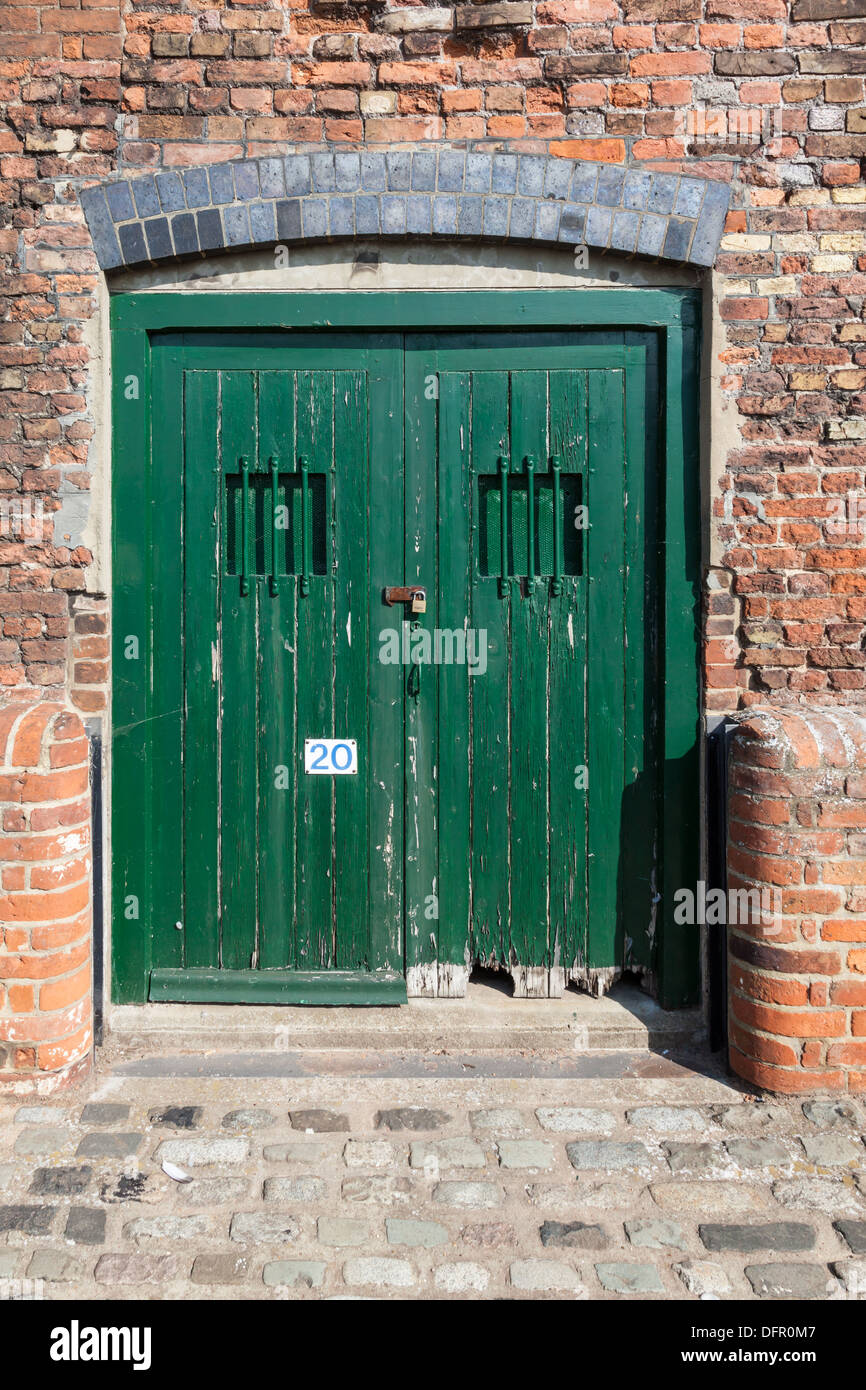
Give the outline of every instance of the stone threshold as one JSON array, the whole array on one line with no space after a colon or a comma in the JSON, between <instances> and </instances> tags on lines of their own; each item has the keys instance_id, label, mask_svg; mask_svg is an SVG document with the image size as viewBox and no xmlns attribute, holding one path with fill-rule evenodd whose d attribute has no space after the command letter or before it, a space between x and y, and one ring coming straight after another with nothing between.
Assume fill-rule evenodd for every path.
<instances>
[{"instance_id":1,"label":"stone threshold","mask_svg":"<svg viewBox=\"0 0 866 1390\"><path fill-rule=\"evenodd\" d=\"M301 1050L448 1051L474 1052L554 1051L561 1054L609 1050L679 1050L705 1047L705 1024L699 1008L665 1011L638 988L620 982L602 999L567 989L560 999L516 999L496 983L471 981L462 999L411 999L400 1008L334 1008L286 1006L159 1004L113 1006L110 1010L103 1058L107 1063L149 1055L181 1055L204 1052L285 1052Z\"/></svg>"}]
</instances>

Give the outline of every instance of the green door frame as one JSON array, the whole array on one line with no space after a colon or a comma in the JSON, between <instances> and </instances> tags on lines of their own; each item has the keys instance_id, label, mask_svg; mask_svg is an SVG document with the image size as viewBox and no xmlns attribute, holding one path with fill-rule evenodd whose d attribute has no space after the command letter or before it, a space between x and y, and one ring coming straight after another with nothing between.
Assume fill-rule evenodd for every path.
<instances>
[{"instance_id":1,"label":"green door frame","mask_svg":"<svg viewBox=\"0 0 866 1390\"><path fill-rule=\"evenodd\" d=\"M147 863L154 807L150 741L147 734L152 702L153 637L143 644L139 661L126 660L127 634L153 634L154 574L144 523L150 503L152 336L167 333L309 329L402 331L447 328L549 329L559 327L653 330L659 334L662 364L660 458L663 463L659 548L661 689L664 693L661 758L663 806L667 807L660 850L658 996L665 1008L693 1003L698 993L698 934L673 923L674 891L697 880L699 859L699 597L700 557L698 423L700 293L694 290L621 288L593 290L475 291L444 292L182 293L123 294L112 297L113 569L112 914L113 999L117 1003L144 1002L148 996L151 936L148 922L152 883L139 884L142 842ZM144 781L145 805L129 792Z\"/></svg>"}]
</instances>

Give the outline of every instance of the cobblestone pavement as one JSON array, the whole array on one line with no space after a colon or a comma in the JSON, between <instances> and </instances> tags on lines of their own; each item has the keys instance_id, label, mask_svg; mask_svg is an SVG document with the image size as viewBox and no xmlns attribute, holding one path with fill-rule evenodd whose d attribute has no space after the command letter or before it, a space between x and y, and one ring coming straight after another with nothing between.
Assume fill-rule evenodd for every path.
<instances>
[{"instance_id":1,"label":"cobblestone pavement","mask_svg":"<svg viewBox=\"0 0 866 1390\"><path fill-rule=\"evenodd\" d=\"M38 1102L0 1101L0 1297L19 1297L35 1286L44 1298L250 1299L347 1297L430 1298L852 1299L866 1297L866 1107L861 1100L757 1102L727 1079L639 1053L620 1079L485 1076L479 1060L464 1076L355 1076L344 1058L338 1076L240 1078L101 1075L85 1090ZM168 1175L162 1164L189 1175L189 1182Z\"/></svg>"}]
</instances>

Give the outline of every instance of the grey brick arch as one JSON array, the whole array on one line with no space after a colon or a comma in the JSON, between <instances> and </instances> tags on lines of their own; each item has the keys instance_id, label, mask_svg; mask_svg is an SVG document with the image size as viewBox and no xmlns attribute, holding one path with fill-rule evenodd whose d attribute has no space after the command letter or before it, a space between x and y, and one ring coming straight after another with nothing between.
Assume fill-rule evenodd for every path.
<instances>
[{"instance_id":1,"label":"grey brick arch","mask_svg":"<svg viewBox=\"0 0 866 1390\"><path fill-rule=\"evenodd\" d=\"M89 188L79 195L102 269L145 265L173 258L247 247L358 237L400 237L576 244L703 266L714 263L730 198L727 184L647 169L569 160L547 155L476 152L439 147L410 150L321 152L265 157L159 173Z\"/></svg>"}]
</instances>

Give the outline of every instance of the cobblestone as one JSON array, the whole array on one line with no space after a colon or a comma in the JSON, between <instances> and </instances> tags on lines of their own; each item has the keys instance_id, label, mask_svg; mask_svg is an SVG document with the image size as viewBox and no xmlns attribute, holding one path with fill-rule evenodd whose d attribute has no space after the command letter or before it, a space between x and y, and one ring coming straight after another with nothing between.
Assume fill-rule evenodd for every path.
<instances>
[{"instance_id":1,"label":"cobblestone","mask_svg":"<svg viewBox=\"0 0 866 1390\"><path fill-rule=\"evenodd\" d=\"M81 1273L81 1263L68 1252L44 1249L35 1251L27 1267L27 1278L40 1279L50 1282L70 1282ZM2 1260L0 1260L0 1273L2 1273Z\"/></svg>"},{"instance_id":2,"label":"cobblestone","mask_svg":"<svg viewBox=\"0 0 866 1390\"><path fill-rule=\"evenodd\" d=\"M60 1196L77 1195L84 1191L90 1183L93 1170L88 1166L74 1167L42 1168L35 1171L28 1191L34 1195L55 1195Z\"/></svg>"},{"instance_id":3,"label":"cobblestone","mask_svg":"<svg viewBox=\"0 0 866 1390\"><path fill-rule=\"evenodd\" d=\"M186 1205L219 1206L237 1203L243 1200L249 1193L250 1184L246 1178L238 1177L216 1177L212 1178L197 1178L184 1187L182 1199Z\"/></svg>"},{"instance_id":4,"label":"cobblestone","mask_svg":"<svg viewBox=\"0 0 866 1390\"><path fill-rule=\"evenodd\" d=\"M62 1124L69 1118L70 1112L65 1108L50 1106L33 1105L20 1107L15 1113L14 1122L18 1124L26 1124L42 1126L53 1126Z\"/></svg>"},{"instance_id":5,"label":"cobblestone","mask_svg":"<svg viewBox=\"0 0 866 1390\"><path fill-rule=\"evenodd\" d=\"M605 1248L610 1245L610 1241L602 1227L577 1221L564 1223L550 1220L540 1225L539 1232L542 1245L546 1247L565 1247L592 1250Z\"/></svg>"},{"instance_id":6,"label":"cobblestone","mask_svg":"<svg viewBox=\"0 0 866 1390\"><path fill-rule=\"evenodd\" d=\"M635 1141L624 1142L610 1141L576 1141L567 1145L566 1149L569 1160L575 1169L602 1169L608 1171L632 1170L637 1171L646 1170L651 1166L652 1157L645 1144Z\"/></svg>"},{"instance_id":7,"label":"cobblestone","mask_svg":"<svg viewBox=\"0 0 866 1390\"><path fill-rule=\"evenodd\" d=\"M724 1150L709 1143L665 1143L662 1147L667 1157L672 1172L687 1175L705 1173L728 1176L734 1176L735 1168Z\"/></svg>"},{"instance_id":8,"label":"cobblestone","mask_svg":"<svg viewBox=\"0 0 866 1390\"><path fill-rule=\"evenodd\" d=\"M158 1285L180 1276L181 1272L188 1267L188 1261L180 1256L170 1255L116 1254L104 1254L96 1265L94 1277L97 1282L108 1285Z\"/></svg>"},{"instance_id":9,"label":"cobblestone","mask_svg":"<svg viewBox=\"0 0 866 1390\"><path fill-rule=\"evenodd\" d=\"M828 1178L805 1177L777 1181L772 1188L775 1199L785 1207L800 1207L815 1211L821 1211L835 1217L866 1217L866 1200L861 1192L849 1186L842 1179Z\"/></svg>"},{"instance_id":10,"label":"cobblestone","mask_svg":"<svg viewBox=\"0 0 866 1390\"><path fill-rule=\"evenodd\" d=\"M7 1182L0 1214L0 1277L44 1279L48 1298L262 1298L563 1299L841 1299L862 1297L866 1271L866 1172L858 1105L747 1102L730 1083L681 1071L678 1079L619 1080L615 1094L606 1079L546 1081L540 1107L536 1081L478 1077L461 1078L300 1077L287 1096L285 1079L199 1079L116 1078L111 1112L91 1110L85 1093L77 1104L0 1108L0 1170ZM191 1177L174 1181L161 1167L167 1159ZM91 1158L73 1158L91 1143L98 1150Z\"/></svg>"},{"instance_id":11,"label":"cobblestone","mask_svg":"<svg viewBox=\"0 0 866 1390\"><path fill-rule=\"evenodd\" d=\"M830 1267L832 1273L838 1278L846 1292L860 1299L866 1296L866 1259L834 1261Z\"/></svg>"},{"instance_id":12,"label":"cobblestone","mask_svg":"<svg viewBox=\"0 0 866 1390\"><path fill-rule=\"evenodd\" d=\"M470 1292L482 1292L487 1288L490 1278L489 1271L482 1266L471 1262L455 1262L439 1265L434 1272L434 1284L437 1289L452 1294L460 1294Z\"/></svg>"},{"instance_id":13,"label":"cobblestone","mask_svg":"<svg viewBox=\"0 0 866 1390\"><path fill-rule=\"evenodd\" d=\"M767 1139L742 1138L726 1141L725 1147L730 1158L739 1166L745 1168L777 1167L788 1165L792 1162L791 1156L785 1146L779 1140Z\"/></svg>"},{"instance_id":14,"label":"cobblestone","mask_svg":"<svg viewBox=\"0 0 866 1390\"><path fill-rule=\"evenodd\" d=\"M159 1146L156 1157L161 1162L166 1160L181 1167L197 1167L220 1163L225 1164L242 1163L248 1158L250 1150L249 1142L246 1138L236 1137L203 1137L201 1138L180 1138L163 1141Z\"/></svg>"},{"instance_id":15,"label":"cobblestone","mask_svg":"<svg viewBox=\"0 0 866 1390\"><path fill-rule=\"evenodd\" d=\"M263 1185L263 1195L266 1202L320 1202L327 1196L328 1186L323 1179L310 1175L294 1177L275 1177L266 1179Z\"/></svg>"},{"instance_id":16,"label":"cobblestone","mask_svg":"<svg viewBox=\"0 0 866 1390\"><path fill-rule=\"evenodd\" d=\"M543 1128L559 1133L594 1134L608 1135L613 1133L616 1127L616 1117L607 1110L582 1107L549 1107L537 1109L536 1115Z\"/></svg>"},{"instance_id":17,"label":"cobblestone","mask_svg":"<svg viewBox=\"0 0 866 1390\"><path fill-rule=\"evenodd\" d=\"M350 1128L348 1117L344 1114L324 1109L293 1110L290 1115L291 1124L294 1129L309 1132L348 1132Z\"/></svg>"},{"instance_id":18,"label":"cobblestone","mask_svg":"<svg viewBox=\"0 0 866 1390\"><path fill-rule=\"evenodd\" d=\"M848 1166L860 1163L866 1156L861 1142L836 1133L815 1135L805 1135L802 1140L808 1161L818 1166Z\"/></svg>"},{"instance_id":19,"label":"cobblestone","mask_svg":"<svg viewBox=\"0 0 866 1390\"><path fill-rule=\"evenodd\" d=\"M702 1242L709 1252L717 1252L734 1250L745 1252L766 1249L783 1252L793 1252L809 1250L815 1245L815 1230L804 1223L776 1222L774 1223L734 1224L725 1225L708 1223L699 1225L699 1234Z\"/></svg>"},{"instance_id":20,"label":"cobblestone","mask_svg":"<svg viewBox=\"0 0 866 1390\"><path fill-rule=\"evenodd\" d=\"M56 1209L50 1206L41 1207L37 1206L10 1205L0 1207L0 1233L14 1231L36 1235L45 1233L50 1229Z\"/></svg>"},{"instance_id":21,"label":"cobblestone","mask_svg":"<svg viewBox=\"0 0 866 1390\"><path fill-rule=\"evenodd\" d=\"M234 1131L256 1130L273 1126L276 1122L276 1117L267 1110L250 1108L233 1110L225 1115L222 1120L222 1127Z\"/></svg>"},{"instance_id":22,"label":"cobblestone","mask_svg":"<svg viewBox=\"0 0 866 1390\"><path fill-rule=\"evenodd\" d=\"M83 1137L76 1151L76 1155L80 1157L103 1158L125 1158L137 1154L142 1144L144 1135L136 1133L116 1133L96 1131Z\"/></svg>"},{"instance_id":23,"label":"cobblestone","mask_svg":"<svg viewBox=\"0 0 866 1390\"><path fill-rule=\"evenodd\" d=\"M655 1106L637 1108L627 1112L627 1120L630 1125L659 1134L688 1133L705 1131L707 1127L707 1119L702 1113L694 1109L685 1107Z\"/></svg>"},{"instance_id":24,"label":"cobblestone","mask_svg":"<svg viewBox=\"0 0 866 1390\"><path fill-rule=\"evenodd\" d=\"M776 1299L825 1299L833 1289L833 1280L825 1266L813 1264L798 1264L772 1263L745 1267L745 1274L756 1294L760 1297Z\"/></svg>"},{"instance_id":25,"label":"cobblestone","mask_svg":"<svg viewBox=\"0 0 866 1390\"><path fill-rule=\"evenodd\" d=\"M297 1240L300 1234L299 1222L293 1217L265 1211L235 1214L231 1219L230 1232L230 1239L241 1243L262 1244L275 1244L288 1243Z\"/></svg>"},{"instance_id":26,"label":"cobblestone","mask_svg":"<svg viewBox=\"0 0 866 1390\"><path fill-rule=\"evenodd\" d=\"M499 1141L497 1145L499 1163L502 1168L544 1170L552 1169L555 1163L555 1156L553 1146L542 1141L532 1140L512 1139Z\"/></svg>"},{"instance_id":27,"label":"cobblestone","mask_svg":"<svg viewBox=\"0 0 866 1390\"><path fill-rule=\"evenodd\" d=\"M344 1145L343 1156L346 1167L367 1168L378 1168L387 1167L395 1162L397 1154L405 1155L405 1148L398 1149L391 1142L383 1140L350 1140Z\"/></svg>"},{"instance_id":28,"label":"cobblestone","mask_svg":"<svg viewBox=\"0 0 866 1390\"><path fill-rule=\"evenodd\" d=\"M684 1260L674 1266L675 1271L687 1290L698 1298L711 1297L721 1298L730 1293L732 1289L731 1282L725 1271L720 1265L700 1260Z\"/></svg>"},{"instance_id":29,"label":"cobblestone","mask_svg":"<svg viewBox=\"0 0 866 1390\"><path fill-rule=\"evenodd\" d=\"M450 1180L439 1183L433 1190L433 1199L435 1203L462 1208L487 1208L500 1205L504 1198L503 1190L493 1183Z\"/></svg>"},{"instance_id":30,"label":"cobblestone","mask_svg":"<svg viewBox=\"0 0 866 1390\"><path fill-rule=\"evenodd\" d=\"M654 1249L673 1248L684 1251L687 1247L683 1229L678 1223L667 1220L633 1220L624 1223L626 1233L632 1246Z\"/></svg>"},{"instance_id":31,"label":"cobblestone","mask_svg":"<svg viewBox=\"0 0 866 1390\"><path fill-rule=\"evenodd\" d=\"M249 1273L249 1260L244 1256L210 1253L198 1255L194 1260L190 1277L193 1283L201 1285L234 1285L243 1283Z\"/></svg>"},{"instance_id":32,"label":"cobblestone","mask_svg":"<svg viewBox=\"0 0 866 1390\"><path fill-rule=\"evenodd\" d=\"M348 1286L369 1286L387 1288L409 1288L416 1282L415 1273L411 1264L404 1260L379 1257L363 1257L347 1260L343 1266L343 1278Z\"/></svg>"},{"instance_id":33,"label":"cobblestone","mask_svg":"<svg viewBox=\"0 0 866 1390\"><path fill-rule=\"evenodd\" d=\"M615 1292L636 1294L664 1293L664 1287L655 1266L647 1264L605 1263L594 1266L602 1287Z\"/></svg>"},{"instance_id":34,"label":"cobblestone","mask_svg":"<svg viewBox=\"0 0 866 1390\"><path fill-rule=\"evenodd\" d=\"M128 1119L131 1106L119 1103L93 1102L86 1105L81 1112L79 1123L84 1126L114 1125L121 1124Z\"/></svg>"},{"instance_id":35,"label":"cobblestone","mask_svg":"<svg viewBox=\"0 0 866 1390\"><path fill-rule=\"evenodd\" d=\"M209 1229L209 1218L203 1215L183 1216L161 1215L154 1217L141 1217L125 1224L123 1228L123 1236L137 1243L145 1243L149 1241L167 1241L188 1242L207 1234Z\"/></svg>"},{"instance_id":36,"label":"cobblestone","mask_svg":"<svg viewBox=\"0 0 866 1390\"><path fill-rule=\"evenodd\" d=\"M18 1134L13 1147L14 1154L21 1157L41 1156L49 1156L60 1150L67 1149L70 1143L70 1131L66 1129L33 1127L24 1129Z\"/></svg>"},{"instance_id":37,"label":"cobblestone","mask_svg":"<svg viewBox=\"0 0 866 1390\"><path fill-rule=\"evenodd\" d=\"M389 1244L397 1246L402 1245L412 1247L431 1248L449 1243L449 1233L447 1227L435 1222L397 1218L387 1218L385 1225Z\"/></svg>"},{"instance_id":38,"label":"cobblestone","mask_svg":"<svg viewBox=\"0 0 866 1390\"><path fill-rule=\"evenodd\" d=\"M319 1243L336 1248L363 1246L369 1240L370 1228L366 1221L345 1217L320 1217L317 1224L317 1236Z\"/></svg>"},{"instance_id":39,"label":"cobblestone","mask_svg":"<svg viewBox=\"0 0 866 1390\"><path fill-rule=\"evenodd\" d=\"M203 1114L203 1108L199 1106L168 1106L154 1109L149 1112L148 1121L152 1126L159 1128L168 1128L178 1130L192 1130L198 1128L201 1122Z\"/></svg>"},{"instance_id":40,"label":"cobblestone","mask_svg":"<svg viewBox=\"0 0 866 1390\"><path fill-rule=\"evenodd\" d=\"M521 1112L513 1108L501 1107L495 1109L472 1111L469 1116L471 1126L474 1131L500 1136L517 1136L527 1132L528 1126Z\"/></svg>"},{"instance_id":41,"label":"cobblestone","mask_svg":"<svg viewBox=\"0 0 866 1390\"><path fill-rule=\"evenodd\" d=\"M514 1261L509 1268L510 1285L518 1289L535 1292L552 1291L576 1291L581 1287L579 1274L570 1265L550 1260L536 1259Z\"/></svg>"},{"instance_id":42,"label":"cobblestone","mask_svg":"<svg viewBox=\"0 0 866 1390\"><path fill-rule=\"evenodd\" d=\"M852 1252L857 1255L866 1253L866 1221L858 1221L840 1220L833 1223L834 1227L841 1235Z\"/></svg>"},{"instance_id":43,"label":"cobblestone","mask_svg":"<svg viewBox=\"0 0 866 1390\"><path fill-rule=\"evenodd\" d=\"M374 1121L375 1128L396 1131L402 1130L421 1131L437 1130L448 1124L451 1117L444 1111L421 1107L400 1107L377 1112Z\"/></svg>"},{"instance_id":44,"label":"cobblestone","mask_svg":"<svg viewBox=\"0 0 866 1390\"><path fill-rule=\"evenodd\" d=\"M66 1240L77 1244L96 1245L104 1243L106 1227L106 1214L103 1209L95 1208L73 1207L69 1210L64 1233Z\"/></svg>"},{"instance_id":45,"label":"cobblestone","mask_svg":"<svg viewBox=\"0 0 866 1390\"><path fill-rule=\"evenodd\" d=\"M322 1287L327 1266L324 1262L312 1261L289 1260L266 1262L263 1271L263 1281L266 1286L299 1286L311 1289Z\"/></svg>"}]
</instances>

